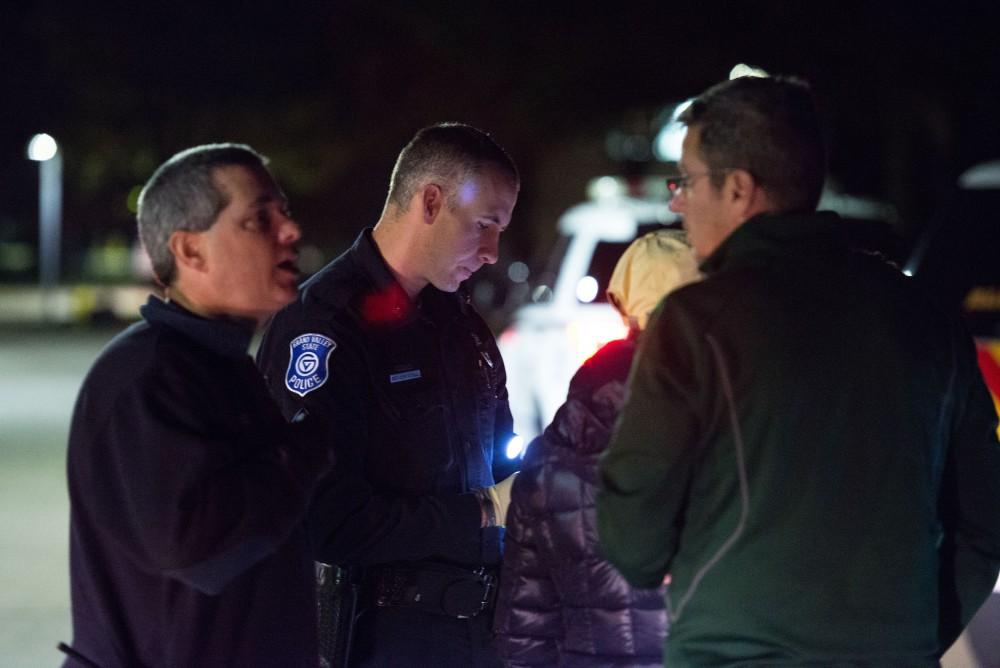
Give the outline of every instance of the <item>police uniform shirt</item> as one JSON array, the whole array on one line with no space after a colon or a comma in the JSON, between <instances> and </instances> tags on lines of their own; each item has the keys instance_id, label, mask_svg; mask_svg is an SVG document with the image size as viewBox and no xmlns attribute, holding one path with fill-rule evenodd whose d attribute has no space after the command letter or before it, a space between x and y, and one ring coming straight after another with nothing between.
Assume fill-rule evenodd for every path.
<instances>
[{"instance_id":1,"label":"police uniform shirt","mask_svg":"<svg viewBox=\"0 0 1000 668\"><path fill-rule=\"evenodd\" d=\"M492 333L461 291L452 295L427 286L412 303L386 266L367 228L351 248L303 285L299 299L274 317L258 352L258 362L287 419L316 414L328 423L327 438L337 454L337 468L320 486L308 522L320 562L364 565L430 559L466 565L497 564L500 558L500 529L481 529L480 507L471 490L495 484L492 470L493 452L512 435L512 421L507 401L505 372Z\"/></svg>"}]
</instances>

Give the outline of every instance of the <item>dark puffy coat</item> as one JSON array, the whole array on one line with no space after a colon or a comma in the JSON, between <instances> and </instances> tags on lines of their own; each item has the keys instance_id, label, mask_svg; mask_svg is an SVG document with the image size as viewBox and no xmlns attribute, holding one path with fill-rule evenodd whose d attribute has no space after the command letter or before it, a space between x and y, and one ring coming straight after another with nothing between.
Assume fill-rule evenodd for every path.
<instances>
[{"instance_id":1,"label":"dark puffy coat","mask_svg":"<svg viewBox=\"0 0 1000 668\"><path fill-rule=\"evenodd\" d=\"M598 547L595 506L598 478L598 458L610 440L611 430L624 398L624 389L635 347L633 341L615 341L604 347L579 370L571 381L568 398L544 433L530 444L521 473L515 481L507 523L504 559L495 626L500 650L510 665L617 666L660 666L666 621L661 589L634 590L603 558Z\"/></svg>"}]
</instances>

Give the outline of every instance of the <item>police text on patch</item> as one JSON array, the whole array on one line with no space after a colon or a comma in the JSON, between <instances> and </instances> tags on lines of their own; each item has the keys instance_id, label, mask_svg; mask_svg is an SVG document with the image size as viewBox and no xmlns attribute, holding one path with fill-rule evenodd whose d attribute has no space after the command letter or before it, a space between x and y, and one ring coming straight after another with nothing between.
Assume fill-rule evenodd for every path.
<instances>
[{"instance_id":1,"label":"police text on patch","mask_svg":"<svg viewBox=\"0 0 1000 668\"><path fill-rule=\"evenodd\" d=\"M285 380L286 387L289 391L302 397L322 386L329 377L328 365L330 353L336 348L336 343L327 336L316 333L306 333L297 337L290 342L290 358Z\"/></svg>"}]
</instances>

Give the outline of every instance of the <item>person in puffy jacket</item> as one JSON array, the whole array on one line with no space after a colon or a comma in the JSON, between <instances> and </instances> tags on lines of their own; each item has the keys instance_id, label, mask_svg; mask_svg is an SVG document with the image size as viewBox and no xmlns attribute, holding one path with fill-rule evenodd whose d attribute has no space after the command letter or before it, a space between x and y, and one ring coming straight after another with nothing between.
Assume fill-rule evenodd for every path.
<instances>
[{"instance_id":1,"label":"person in puffy jacket","mask_svg":"<svg viewBox=\"0 0 1000 668\"><path fill-rule=\"evenodd\" d=\"M513 486L495 623L499 649L509 666L660 666L667 625L662 589L640 589L631 587L602 556L597 539L595 501L598 485L598 457L607 447L615 421L624 400L626 383L638 337L655 305L669 292L699 278L696 261L682 231L662 230L641 237L628 247L614 269L607 295L629 327L629 338L606 344L577 371L570 384L567 399L545 431L529 445L521 472Z\"/></svg>"}]
</instances>

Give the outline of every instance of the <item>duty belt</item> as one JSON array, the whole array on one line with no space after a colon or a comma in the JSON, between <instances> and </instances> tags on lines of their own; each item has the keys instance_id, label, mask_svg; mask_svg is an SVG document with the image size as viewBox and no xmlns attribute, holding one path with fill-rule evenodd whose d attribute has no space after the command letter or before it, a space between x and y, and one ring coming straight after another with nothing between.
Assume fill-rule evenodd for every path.
<instances>
[{"instance_id":1,"label":"duty belt","mask_svg":"<svg viewBox=\"0 0 1000 668\"><path fill-rule=\"evenodd\" d=\"M404 607L417 609L454 618L463 619L474 617L491 607L494 601L496 588L496 577L493 571L484 567L469 569L432 562L405 563L377 565L368 570L365 579L371 602L377 607Z\"/></svg>"}]
</instances>

